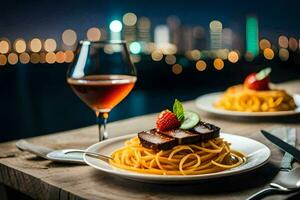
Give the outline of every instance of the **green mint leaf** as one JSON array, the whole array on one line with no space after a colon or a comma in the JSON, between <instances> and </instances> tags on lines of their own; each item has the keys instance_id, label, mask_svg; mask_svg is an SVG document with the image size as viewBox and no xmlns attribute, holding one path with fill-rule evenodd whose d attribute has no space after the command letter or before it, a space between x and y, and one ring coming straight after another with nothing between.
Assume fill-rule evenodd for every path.
<instances>
[{"instance_id":1,"label":"green mint leaf","mask_svg":"<svg viewBox=\"0 0 300 200\"><path fill-rule=\"evenodd\" d=\"M182 104L179 100L175 99L173 106L173 112L176 116L177 118L180 122L184 121L184 110Z\"/></svg>"},{"instance_id":2,"label":"green mint leaf","mask_svg":"<svg viewBox=\"0 0 300 200\"><path fill-rule=\"evenodd\" d=\"M268 76L271 72L271 68L268 67L268 68L263 69L257 73L255 78L257 79L255 80L261 80Z\"/></svg>"}]
</instances>

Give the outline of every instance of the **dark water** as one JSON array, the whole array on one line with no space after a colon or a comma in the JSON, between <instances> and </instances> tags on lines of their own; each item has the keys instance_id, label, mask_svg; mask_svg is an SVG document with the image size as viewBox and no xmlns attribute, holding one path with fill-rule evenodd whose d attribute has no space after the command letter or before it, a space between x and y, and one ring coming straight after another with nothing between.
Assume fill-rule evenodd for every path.
<instances>
[{"instance_id":1,"label":"dark water","mask_svg":"<svg viewBox=\"0 0 300 200\"><path fill-rule=\"evenodd\" d=\"M79 99L71 90L67 84L65 78L67 64L57 64L55 65L27 65L5 66L0 71L0 84L1 94L0 103L1 107L0 118L0 141L5 141L20 138L30 137L54 132L72 129L91 125L96 123L96 118L94 113L84 104ZM138 81L134 89L129 96L116 107L110 114L109 121L113 121L149 113L158 112L163 109L170 108L175 98L182 100L190 100L209 92L220 91L233 84L241 82L248 73L259 69L263 67L260 63L255 64L251 63L241 63L233 65L226 63L224 69L219 72L210 67L204 72L199 72L194 68L194 63L190 63L188 67L183 68L183 73L177 76L172 74L171 67L161 62L155 63L148 61L137 64L138 76ZM267 63L273 67L272 77L272 81L277 82L300 78L300 65L277 62ZM213 66L211 65L208 60L208 66Z\"/></svg>"}]
</instances>

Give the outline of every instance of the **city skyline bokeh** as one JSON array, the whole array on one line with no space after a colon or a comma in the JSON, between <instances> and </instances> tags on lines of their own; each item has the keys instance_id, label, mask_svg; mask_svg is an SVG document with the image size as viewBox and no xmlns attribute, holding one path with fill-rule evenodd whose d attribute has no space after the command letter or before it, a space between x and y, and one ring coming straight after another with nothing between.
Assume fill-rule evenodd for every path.
<instances>
[{"instance_id":1,"label":"city skyline bokeh","mask_svg":"<svg viewBox=\"0 0 300 200\"><path fill-rule=\"evenodd\" d=\"M0 131L13 134L2 135L2 141L25 136L29 136L82 127L95 123L93 113L81 103L71 91L65 80L67 68L76 56L76 46L81 39L88 39L92 41L111 39L127 39L132 59L137 69L138 79L134 91L110 114L110 120L113 121L149 113L157 112L174 99L191 100L208 92L222 91L231 85L241 83L247 74L260 70L266 67L272 67L272 82L278 83L299 78L300 60L300 25L297 17L299 6L297 1L232 1L157 1L110 1L96 0L82 1L60 0L20 1L12 0L1 4L0 37L0 88L3 93L0 104L5 105L0 116L3 122ZM105 50L107 54L115 50L108 45ZM8 124L19 124L12 127Z\"/></svg>"},{"instance_id":2,"label":"city skyline bokeh","mask_svg":"<svg viewBox=\"0 0 300 200\"><path fill-rule=\"evenodd\" d=\"M261 33L261 37L267 37L274 32L285 33L288 35L297 35L300 29L299 22L296 20L299 7L296 0L284 1L263 1L253 0L249 2L241 2L232 0L228 1L207 1L203 2L191 1L159 1L155 0L150 2L136 1L98 1L92 0L87 2L66 0L62 1L53 0L51 1L44 0L40 1L18 1L15 0L2 3L2 19L0 23L1 28L0 33L0 37L6 37L10 39L14 39L20 37L27 39L34 37L53 37L57 39L60 37L60 32L68 28L75 29L78 33L81 40L84 36L84 31L93 26L108 26L109 22L115 19L121 19L123 14L129 12L134 12L139 17L144 16L150 18L153 25L165 24L168 16L175 15L181 19L182 24L191 25L200 25L208 28L210 20L219 20L227 27L234 27L242 29L244 21L247 15L256 15L260 22Z\"/></svg>"},{"instance_id":3,"label":"city skyline bokeh","mask_svg":"<svg viewBox=\"0 0 300 200\"><path fill-rule=\"evenodd\" d=\"M179 54L184 55L190 60L196 61L202 59L210 58L222 60L215 60L214 63L220 63L220 67L224 65L223 60L228 58L229 62L236 63L243 55L247 61L252 61L259 53L259 48L267 60L272 60L277 52L281 60L286 61L289 57L288 49L296 52L299 47L299 40L296 35L287 34L287 32L294 31L292 27L288 26L288 31L282 30L287 28L283 26L277 30L272 32L266 28L262 27L259 15L245 10L244 16L235 20L227 16L227 27L225 15L219 18L225 18L223 22L216 17L204 25L199 24L200 18L197 18L197 12L193 11L196 15L192 18L191 23L185 24L182 18L187 16L178 14L169 15L164 18L160 16L165 22L159 24L155 23L156 16L152 13L151 17L140 16L136 13L132 12L113 14L116 10L122 10L122 6L111 10L109 6L107 10L110 14L104 18L96 17L94 21L99 20L99 23L84 30L70 26L61 31L60 36L55 37L56 33L49 37L38 36L39 25L37 25L36 31L30 39L26 39L25 33L20 37L12 39L12 36L6 37L1 37L0 46L1 50L0 65L15 64L19 61L23 64L30 62L34 64L41 63L47 63L51 64L55 63L71 62L75 56L73 52L77 45L78 41L86 39L93 41L102 40L119 40L124 39L127 41L132 54L138 54L142 53L151 55L153 61L160 61L164 55L168 55ZM166 64L176 64L176 58L166 57ZM33 11L39 11L38 4L32 4ZM141 58L133 56L134 62L139 62ZM49 14L47 11L45 15L41 15L41 19ZM48 31L44 31L41 35L47 35ZM81 15L74 15L74 20ZM263 33L269 31L265 38ZM28 29L27 35L33 30ZM205 19L211 19L208 14ZM15 18L8 19L8 23ZM22 11L27 10L25 5ZM162 8L168 8L167 4ZM284 14L278 18L284 18ZM30 23L38 23L36 20ZM77 21L76 26L81 25ZM215 15L219 17L222 13ZM202 66L199 71L204 70ZM226 5L230 4L232 2L227 2ZM86 18L80 18L82 21ZM105 19L111 19L109 22ZM216 69L220 68L215 65ZM76 9L76 1L74 5Z\"/></svg>"}]
</instances>

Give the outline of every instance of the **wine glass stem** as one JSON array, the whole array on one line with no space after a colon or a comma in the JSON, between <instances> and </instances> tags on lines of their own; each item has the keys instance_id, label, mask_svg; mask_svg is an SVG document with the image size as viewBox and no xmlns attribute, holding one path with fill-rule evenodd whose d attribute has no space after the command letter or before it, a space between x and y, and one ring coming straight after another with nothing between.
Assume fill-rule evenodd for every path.
<instances>
[{"instance_id":1,"label":"wine glass stem","mask_svg":"<svg viewBox=\"0 0 300 200\"><path fill-rule=\"evenodd\" d=\"M102 141L108 139L108 135L106 127L107 122L108 114L107 112L99 112L97 117L98 117L99 134L99 141Z\"/></svg>"}]
</instances>

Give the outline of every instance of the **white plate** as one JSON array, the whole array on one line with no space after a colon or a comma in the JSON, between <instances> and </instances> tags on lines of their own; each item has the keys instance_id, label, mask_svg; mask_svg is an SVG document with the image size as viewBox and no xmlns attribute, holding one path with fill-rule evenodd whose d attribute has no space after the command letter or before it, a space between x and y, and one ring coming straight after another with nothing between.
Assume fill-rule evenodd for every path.
<instances>
[{"instance_id":1,"label":"white plate","mask_svg":"<svg viewBox=\"0 0 300 200\"><path fill-rule=\"evenodd\" d=\"M300 114L300 95L295 94L293 95L297 108L294 110L286 111L266 112L249 112L231 111L219 109L214 107L213 104L214 103L219 99L220 99L223 94L222 92L218 92L216 93L212 93L201 96L196 99L196 106L201 110L210 113L220 115L232 116L245 117L252 117L273 116L286 116L291 115Z\"/></svg>"},{"instance_id":2,"label":"white plate","mask_svg":"<svg viewBox=\"0 0 300 200\"><path fill-rule=\"evenodd\" d=\"M113 167L107 163L98 159L84 155L84 160L86 163L94 168L108 173L126 178L143 182L166 183L178 183L190 181L196 181L227 176L233 175L252 170L261 166L267 162L269 158L271 153L268 147L261 143L252 139L240 136L229 134L221 133L221 137L232 144L231 148L236 150L242 152L247 155L247 162L240 166L232 169L220 172L208 174L198 175L157 175L145 174L119 169ZM123 146L125 141L137 135L133 134L114 138L94 144L86 149L88 151L97 152L106 155L111 155L113 151Z\"/></svg>"}]
</instances>

